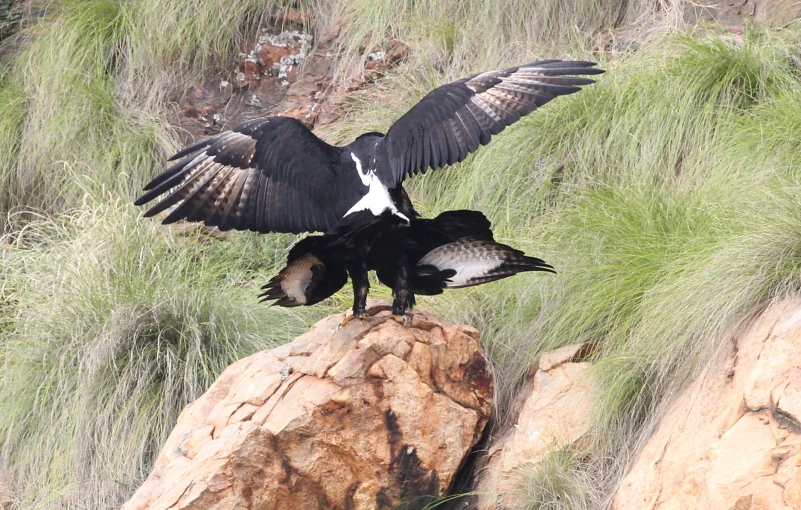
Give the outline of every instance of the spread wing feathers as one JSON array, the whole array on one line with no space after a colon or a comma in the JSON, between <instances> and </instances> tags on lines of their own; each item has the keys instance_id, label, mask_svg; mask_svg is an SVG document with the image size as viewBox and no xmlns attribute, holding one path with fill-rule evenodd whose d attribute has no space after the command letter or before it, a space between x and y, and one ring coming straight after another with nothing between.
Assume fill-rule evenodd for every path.
<instances>
[{"instance_id":1,"label":"spread wing feathers","mask_svg":"<svg viewBox=\"0 0 801 510\"><path fill-rule=\"evenodd\" d=\"M577 76L601 74L603 70L595 68L592 62L550 60L536 62L518 67L481 73L434 89L392 125L384 139L379 143L387 169L381 177L385 184L401 182L405 177L462 161L467 155L490 142L492 136L554 98L579 91L581 86L591 84L594 80Z\"/></svg>"},{"instance_id":2,"label":"spread wing feathers","mask_svg":"<svg viewBox=\"0 0 801 510\"><path fill-rule=\"evenodd\" d=\"M540 259L527 256L522 252L494 240L489 220L480 212L467 210L446 211L433 219L413 219L409 227L406 254L407 260L416 266L410 278L413 290L416 294L430 295L439 294L446 288L457 288L481 284L507 277L525 271L541 271L554 272L552 267ZM379 280L386 284L391 281L391 275L378 272Z\"/></svg>"},{"instance_id":3,"label":"spread wing feathers","mask_svg":"<svg viewBox=\"0 0 801 510\"><path fill-rule=\"evenodd\" d=\"M443 285L448 288L459 288L477 285L501 279L526 271L539 271L554 272L553 267L538 258L527 256L521 251L491 240L468 237L436 248L427 254L419 261L418 266L428 273L432 273L435 268L439 274L450 273Z\"/></svg>"},{"instance_id":4,"label":"spread wing feathers","mask_svg":"<svg viewBox=\"0 0 801 510\"><path fill-rule=\"evenodd\" d=\"M324 231L335 224L345 211L339 211L337 191L337 170L341 161L340 150L323 142L297 120L282 116L244 122L231 130L199 142L181 151L170 159L179 161L155 178L144 188L147 192L136 200L135 205L143 205L162 195L162 199L144 214L148 217L173 208L162 223L171 223L181 219L199 221L222 230L236 229L262 232L289 232Z\"/></svg>"},{"instance_id":5,"label":"spread wing feathers","mask_svg":"<svg viewBox=\"0 0 801 510\"><path fill-rule=\"evenodd\" d=\"M287 266L262 287L263 293L259 295L260 302L275 300L274 304L285 307L291 307L303 305L313 305L329 297L342 288L347 281L347 273L343 264L329 258L324 259L317 249L323 247L323 237L318 236L304 239L293 248L288 258Z\"/></svg>"}]
</instances>

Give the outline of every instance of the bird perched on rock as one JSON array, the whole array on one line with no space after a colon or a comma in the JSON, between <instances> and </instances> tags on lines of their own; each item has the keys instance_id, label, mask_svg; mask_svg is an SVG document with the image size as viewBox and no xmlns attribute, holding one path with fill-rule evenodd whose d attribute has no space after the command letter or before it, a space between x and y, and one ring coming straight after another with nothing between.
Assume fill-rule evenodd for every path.
<instances>
[{"instance_id":1,"label":"bird perched on rock","mask_svg":"<svg viewBox=\"0 0 801 510\"><path fill-rule=\"evenodd\" d=\"M494 240L487 219L477 211L451 211L429 220L419 218L402 186L404 178L459 162L508 126L556 97L576 92L594 81L583 76L603 73L590 62L551 60L482 73L435 88L393 124L385 134L369 131L342 148L326 144L295 119L283 117L256 118L184 149L170 159L177 162L151 181L134 204L143 205L164 194L144 215L149 217L171 209L162 222L199 221L224 231L230 229L288 233L323 232L300 241L290 250L287 266L265 286L261 297L282 306L311 305L335 293L351 278L354 290L353 317L367 320L366 299L369 288L368 270L375 270L380 281L393 289L393 318L405 323L405 311L414 305L416 294L437 294L444 289L476 285L526 271L553 271L550 265Z\"/></svg>"}]
</instances>

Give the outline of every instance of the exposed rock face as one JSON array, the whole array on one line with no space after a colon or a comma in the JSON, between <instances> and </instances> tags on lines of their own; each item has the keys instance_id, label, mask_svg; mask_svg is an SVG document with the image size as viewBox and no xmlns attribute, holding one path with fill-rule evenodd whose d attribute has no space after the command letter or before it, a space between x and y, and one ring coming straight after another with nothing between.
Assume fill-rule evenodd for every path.
<instances>
[{"instance_id":1,"label":"exposed rock face","mask_svg":"<svg viewBox=\"0 0 801 510\"><path fill-rule=\"evenodd\" d=\"M483 510L502 508L514 508L518 506L515 490L520 484L519 471L536 465L551 451L580 440L588 430L593 391L586 376L591 363L583 361L591 350L589 346L578 344L557 349L542 356L535 371L519 394L520 413L515 425L490 444L488 456L480 470L478 488L479 498L478 507Z\"/></svg>"},{"instance_id":2,"label":"exposed rock face","mask_svg":"<svg viewBox=\"0 0 801 510\"><path fill-rule=\"evenodd\" d=\"M772 22L778 24L785 23L795 18L801 10L797 1L793 0L706 0L698 2L684 2L684 18L687 23L696 24L703 22L713 22L729 28L741 28L750 23L759 23Z\"/></svg>"},{"instance_id":3,"label":"exposed rock face","mask_svg":"<svg viewBox=\"0 0 801 510\"><path fill-rule=\"evenodd\" d=\"M345 80L335 79L338 63L336 47L340 30L337 24L315 22L313 11L288 8L267 19L256 36L242 47L235 64L228 72L219 71L191 83L182 82L168 95L173 106L167 109L168 121L178 129L183 146L234 127L245 120L271 116L286 116L295 118L311 129L328 127L342 116L354 92L379 79L399 64L410 52L409 47L394 39L370 51L365 62L347 71Z\"/></svg>"},{"instance_id":4,"label":"exposed rock face","mask_svg":"<svg viewBox=\"0 0 801 510\"><path fill-rule=\"evenodd\" d=\"M338 330L343 315L332 316L317 323L310 332L277 349L261 352L232 364L199 400L186 407L162 450L152 473L123 509L206 509L210 508L323 509L423 508L429 499L419 496L444 494L470 448L477 442L489 417L492 385L476 329L448 324L424 312L415 311L407 328L385 318L390 312L384 310L370 324L357 320Z\"/></svg>"},{"instance_id":5,"label":"exposed rock face","mask_svg":"<svg viewBox=\"0 0 801 510\"><path fill-rule=\"evenodd\" d=\"M801 346L801 301L772 305L737 341L734 349L723 353L709 365L702 376L671 406L620 487L614 501L613 509L674 509L703 508L729 510L772 509L801 509Z\"/></svg>"}]
</instances>

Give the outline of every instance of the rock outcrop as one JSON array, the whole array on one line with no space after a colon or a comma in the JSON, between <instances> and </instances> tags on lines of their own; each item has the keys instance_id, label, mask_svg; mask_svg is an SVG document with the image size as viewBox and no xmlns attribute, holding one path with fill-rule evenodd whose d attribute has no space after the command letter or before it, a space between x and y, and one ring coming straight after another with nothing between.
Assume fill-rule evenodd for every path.
<instances>
[{"instance_id":1,"label":"rock outcrop","mask_svg":"<svg viewBox=\"0 0 801 510\"><path fill-rule=\"evenodd\" d=\"M479 440L490 413L492 385L476 329L445 323L425 312L415 311L407 328L387 318L389 311L381 311L371 323L355 320L339 330L344 315L334 315L317 323L311 331L276 349L258 353L230 365L202 397L183 410L150 475L123 509L206 509L211 508L330 509L422 508L433 497L444 494L471 447ZM373 314L387 307L370 309Z\"/></svg>"},{"instance_id":2,"label":"rock outcrop","mask_svg":"<svg viewBox=\"0 0 801 510\"><path fill-rule=\"evenodd\" d=\"M518 507L516 488L521 484L520 472L529 469L541 461L549 452L580 440L589 429L593 391L587 376L590 363L585 360L592 350L592 345L575 344L543 354L536 369L524 384L518 395L516 408L521 409L514 425L490 443L487 457L480 462L477 488L478 506L481 510Z\"/></svg>"},{"instance_id":3,"label":"rock outcrop","mask_svg":"<svg viewBox=\"0 0 801 510\"><path fill-rule=\"evenodd\" d=\"M727 352L721 353L695 382L670 407L620 487L614 501L613 509L677 509L700 508L728 510L763 510L801 509L801 301L779 303L767 309Z\"/></svg>"}]
</instances>

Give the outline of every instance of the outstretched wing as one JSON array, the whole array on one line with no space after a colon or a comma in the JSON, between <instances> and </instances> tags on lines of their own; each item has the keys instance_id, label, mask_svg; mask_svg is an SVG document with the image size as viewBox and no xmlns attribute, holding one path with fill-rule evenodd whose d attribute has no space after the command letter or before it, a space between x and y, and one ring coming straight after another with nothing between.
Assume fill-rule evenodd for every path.
<instances>
[{"instance_id":1,"label":"outstretched wing","mask_svg":"<svg viewBox=\"0 0 801 510\"><path fill-rule=\"evenodd\" d=\"M592 62L550 60L537 62L518 67L481 73L440 87L432 91L393 124L377 148L378 171L385 186L400 182L406 177L462 161L467 155L490 142L492 136L554 98L579 91L581 85L592 84L594 80L577 76L601 74L603 70L595 68Z\"/></svg>"},{"instance_id":2,"label":"outstretched wing","mask_svg":"<svg viewBox=\"0 0 801 510\"><path fill-rule=\"evenodd\" d=\"M446 271L450 273L444 286L448 288L459 288L477 285L509 277L521 272L534 271L554 272L553 267L539 258L527 256L521 251L489 239L479 239L468 237L438 247L426 254L418 263L418 268L435 268L439 275Z\"/></svg>"},{"instance_id":3,"label":"outstretched wing","mask_svg":"<svg viewBox=\"0 0 801 510\"><path fill-rule=\"evenodd\" d=\"M508 277L521 272L530 271L554 272L553 267L538 258L527 256L521 251L495 241L489 220L479 211L455 210L444 212L432 219L413 219L408 229L407 258L414 266L410 279L414 292L418 294L431 295L440 294L445 288L457 288L477 285ZM391 282L390 275L377 272L381 283Z\"/></svg>"},{"instance_id":4,"label":"outstretched wing","mask_svg":"<svg viewBox=\"0 0 801 510\"><path fill-rule=\"evenodd\" d=\"M295 119L283 117L272 117L245 122L232 129L188 147L171 158L179 161L154 179L144 188L147 192L135 201L135 205L143 205L162 195L162 199L144 214L149 217L174 207L162 222L169 223L182 219L197 221L226 230L232 229L264 232L287 232L326 231L342 217L347 207L338 197L338 170L341 164L341 153L339 148L326 144Z\"/></svg>"}]
</instances>

